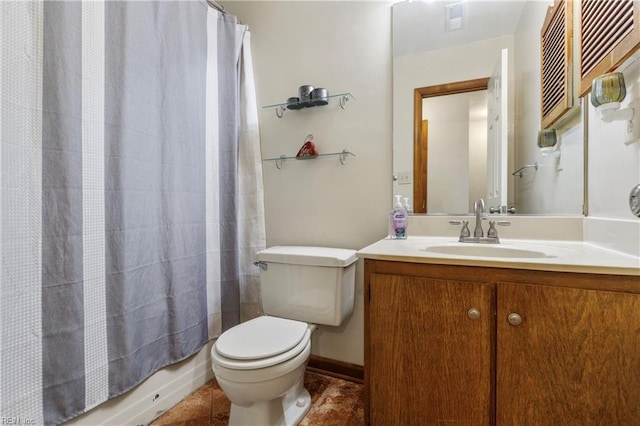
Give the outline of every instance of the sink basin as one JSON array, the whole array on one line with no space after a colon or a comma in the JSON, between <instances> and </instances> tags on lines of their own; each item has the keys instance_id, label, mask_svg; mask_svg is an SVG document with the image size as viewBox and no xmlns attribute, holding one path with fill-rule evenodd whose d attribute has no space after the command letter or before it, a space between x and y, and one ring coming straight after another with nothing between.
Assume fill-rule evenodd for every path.
<instances>
[{"instance_id":1,"label":"sink basin","mask_svg":"<svg viewBox=\"0 0 640 426\"><path fill-rule=\"evenodd\" d=\"M474 244L462 245L449 245L431 246L423 249L424 251L441 254L462 256L481 257L506 258L550 258L557 257L541 251L532 250L496 245L484 245Z\"/></svg>"}]
</instances>

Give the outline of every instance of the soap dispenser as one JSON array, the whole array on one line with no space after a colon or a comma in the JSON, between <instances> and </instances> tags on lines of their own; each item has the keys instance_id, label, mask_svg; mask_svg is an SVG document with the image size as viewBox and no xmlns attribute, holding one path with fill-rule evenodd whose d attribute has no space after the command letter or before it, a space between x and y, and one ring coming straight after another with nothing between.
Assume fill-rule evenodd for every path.
<instances>
[{"instance_id":1,"label":"soap dispenser","mask_svg":"<svg viewBox=\"0 0 640 426\"><path fill-rule=\"evenodd\" d=\"M389 235L391 239L407 239L407 233L408 217L407 212L402 203L400 195L396 195L396 201L392 210L389 217L389 225L390 230Z\"/></svg>"}]
</instances>

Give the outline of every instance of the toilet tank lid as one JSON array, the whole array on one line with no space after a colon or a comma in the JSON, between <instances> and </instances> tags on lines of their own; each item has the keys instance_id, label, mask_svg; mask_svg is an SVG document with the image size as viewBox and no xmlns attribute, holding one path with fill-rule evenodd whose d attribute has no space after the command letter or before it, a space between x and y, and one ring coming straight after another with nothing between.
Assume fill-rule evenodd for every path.
<instances>
[{"instance_id":1,"label":"toilet tank lid","mask_svg":"<svg viewBox=\"0 0 640 426\"><path fill-rule=\"evenodd\" d=\"M305 246L274 246L258 252L257 257L259 261L267 262L315 266L340 267L345 267L355 262L357 259L355 250L336 248Z\"/></svg>"}]
</instances>

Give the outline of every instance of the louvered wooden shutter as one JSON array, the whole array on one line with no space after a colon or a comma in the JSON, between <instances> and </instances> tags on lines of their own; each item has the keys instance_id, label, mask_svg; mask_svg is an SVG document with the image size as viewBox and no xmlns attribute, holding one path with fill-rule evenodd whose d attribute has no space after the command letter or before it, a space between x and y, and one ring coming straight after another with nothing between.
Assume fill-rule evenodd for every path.
<instances>
[{"instance_id":1,"label":"louvered wooden shutter","mask_svg":"<svg viewBox=\"0 0 640 426\"><path fill-rule=\"evenodd\" d=\"M590 91L592 80L598 76L611 71L617 67L637 50L640 44L639 2L631 0L580 0L579 20L580 24L580 97Z\"/></svg>"},{"instance_id":2,"label":"louvered wooden shutter","mask_svg":"<svg viewBox=\"0 0 640 426\"><path fill-rule=\"evenodd\" d=\"M572 1L556 0L553 6L549 8L541 32L541 90L542 128L548 128L573 106L572 59L573 18Z\"/></svg>"}]
</instances>

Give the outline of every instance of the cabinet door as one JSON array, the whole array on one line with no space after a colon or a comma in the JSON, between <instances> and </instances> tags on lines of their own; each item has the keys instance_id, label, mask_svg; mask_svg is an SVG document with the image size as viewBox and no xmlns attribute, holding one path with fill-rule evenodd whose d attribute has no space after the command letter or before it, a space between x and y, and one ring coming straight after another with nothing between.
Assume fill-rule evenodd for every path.
<instances>
[{"instance_id":1,"label":"cabinet door","mask_svg":"<svg viewBox=\"0 0 640 426\"><path fill-rule=\"evenodd\" d=\"M517 284L498 283L497 348L497 425L640 425L640 295L635 294ZM515 312L521 319L520 325L512 325L507 318ZM518 324L518 317L512 317L511 322Z\"/></svg>"},{"instance_id":2,"label":"cabinet door","mask_svg":"<svg viewBox=\"0 0 640 426\"><path fill-rule=\"evenodd\" d=\"M490 424L492 406L491 377L492 356L491 351L493 316L493 290L491 286L473 283L390 275L372 274L370 282L369 328L370 336L370 363L368 370L370 374L370 413L371 425L387 426L392 425L464 424L485 425ZM480 318L471 319L468 313L469 309L477 309Z\"/></svg>"}]
</instances>

